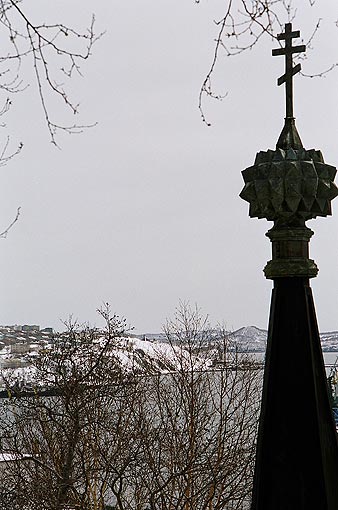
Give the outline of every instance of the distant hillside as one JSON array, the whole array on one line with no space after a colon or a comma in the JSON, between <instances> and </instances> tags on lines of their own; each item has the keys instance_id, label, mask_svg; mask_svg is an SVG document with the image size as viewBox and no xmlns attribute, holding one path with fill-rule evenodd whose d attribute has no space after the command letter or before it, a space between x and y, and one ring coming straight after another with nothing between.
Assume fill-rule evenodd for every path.
<instances>
[{"instance_id":1,"label":"distant hillside","mask_svg":"<svg viewBox=\"0 0 338 510\"><path fill-rule=\"evenodd\" d=\"M258 328L254 326L246 326L248 327L243 327L229 334L229 338L235 343L239 350L261 352L265 351L266 347L267 337L267 331Z\"/></svg>"},{"instance_id":2,"label":"distant hillside","mask_svg":"<svg viewBox=\"0 0 338 510\"><path fill-rule=\"evenodd\" d=\"M333 331L335 332L325 332L320 334L321 342L323 350L324 351L328 352L329 351L338 351L338 331Z\"/></svg>"},{"instance_id":3,"label":"distant hillside","mask_svg":"<svg viewBox=\"0 0 338 510\"><path fill-rule=\"evenodd\" d=\"M230 334L230 338L234 341L240 350L257 351L265 351L267 339L267 331L253 326L247 326L249 327L244 327ZM323 351L328 352L338 352L338 331L331 332L325 332L320 334L321 343Z\"/></svg>"},{"instance_id":4,"label":"distant hillside","mask_svg":"<svg viewBox=\"0 0 338 510\"><path fill-rule=\"evenodd\" d=\"M233 332L229 332L229 338L240 351L259 352L264 352L266 348L267 336L267 330L261 329L254 326L246 326L248 327L243 327ZM338 352L338 331L334 331L332 332L325 332L320 334L322 349L326 352ZM161 334L162 333L156 334L150 333L143 336L149 340L160 342L166 341L165 335Z\"/></svg>"}]
</instances>

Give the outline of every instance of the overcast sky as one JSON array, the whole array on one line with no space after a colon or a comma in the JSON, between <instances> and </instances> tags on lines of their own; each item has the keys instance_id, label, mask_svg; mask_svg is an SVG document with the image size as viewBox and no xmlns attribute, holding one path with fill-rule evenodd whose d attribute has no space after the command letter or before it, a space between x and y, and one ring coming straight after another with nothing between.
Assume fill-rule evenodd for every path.
<instances>
[{"instance_id":1,"label":"overcast sky","mask_svg":"<svg viewBox=\"0 0 338 510\"><path fill-rule=\"evenodd\" d=\"M25 147L21 154L1 171L0 222L4 228L21 205L23 214L6 239L0 240L1 273L0 324L28 323L61 328L61 322L71 314L81 322L100 323L95 310L107 301L115 312L126 317L139 333L160 331L166 318L172 315L179 300L197 303L213 322L223 322L232 330L249 324L267 328L272 282L265 279L262 270L271 256L270 243L264 234L273 225L265 220L248 219L248 204L238 197L243 185L241 170L253 164L256 152L274 148L283 124L284 110L284 89L276 86L276 80L284 71L284 58L271 58L271 49L277 45L266 37L255 50L234 59L220 57L215 78L216 91L229 94L222 102L205 101L205 109L211 128L202 123L198 109L199 88L211 62L215 32L213 19L220 15L223 2L209 0L196 6L192 0L99 1L67 0L53 3L57 19L84 26L95 8L98 31L106 29L106 34L95 46L92 57L83 67L83 78L75 81L71 92L81 103L81 121L99 123L79 136L63 136L59 140L62 150L55 149L49 140L34 86L14 98L12 111L7 115L7 127L13 143L23 140ZM334 71L325 79L295 78L295 116L304 147L321 149L327 163L338 165L338 74ZM320 269L319 276L312 280L320 330L338 330L338 203L333 203L333 217L307 222L315 232L310 251ZM323 18L322 27L303 66L304 73L319 71L338 60L338 30L334 25L338 12L330 0L323 0L317 8L299 14L293 25L307 38L311 32L318 16ZM42 17L46 2L37 1L31 14Z\"/></svg>"}]
</instances>

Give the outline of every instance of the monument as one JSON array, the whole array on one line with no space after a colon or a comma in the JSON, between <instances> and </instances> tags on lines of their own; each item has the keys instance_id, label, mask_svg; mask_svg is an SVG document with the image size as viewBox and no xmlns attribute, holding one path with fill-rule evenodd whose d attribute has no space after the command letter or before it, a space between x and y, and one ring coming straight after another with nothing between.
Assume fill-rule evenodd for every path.
<instances>
[{"instance_id":1,"label":"monument","mask_svg":"<svg viewBox=\"0 0 338 510\"><path fill-rule=\"evenodd\" d=\"M336 173L335 167L326 164L320 151L304 149L301 139L296 128L293 112L293 78L301 69L300 64L293 66L293 54L305 51L305 45L293 46L293 39L300 36L300 31L292 31L292 24L285 24L285 32L278 35L278 39L285 42L285 46L271 51L274 56L285 55L285 74L278 79L278 86L285 83L286 95L286 115L284 125L275 149L257 153L254 165L242 172L245 184L240 196L250 204L249 216L273 221L274 225L266 234L272 242L272 260L268 262L264 270L265 276L274 282L271 304L262 401L258 436L252 505L252 510L338 510L338 453L337 436L330 406L328 389L313 299L309 279L317 275L318 269L314 261L309 258L309 241L314 233L304 224L307 220L331 214L331 202L338 194L338 190L333 181Z\"/></svg>"}]
</instances>

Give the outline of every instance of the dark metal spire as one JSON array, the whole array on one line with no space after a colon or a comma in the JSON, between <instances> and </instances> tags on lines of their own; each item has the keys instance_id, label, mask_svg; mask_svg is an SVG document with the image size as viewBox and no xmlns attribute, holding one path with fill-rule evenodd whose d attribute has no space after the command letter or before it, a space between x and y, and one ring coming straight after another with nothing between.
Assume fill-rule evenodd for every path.
<instances>
[{"instance_id":1,"label":"dark metal spire","mask_svg":"<svg viewBox=\"0 0 338 510\"><path fill-rule=\"evenodd\" d=\"M286 73L278 79L278 85L286 83L286 113L285 124L278 141L276 150L257 153L254 165L243 171L245 185L240 196L250 203L250 216L274 221L274 226L266 234L272 242L272 258L264 269L265 276L274 281L271 305L263 390L251 510L338 510L338 450L337 437L330 402L315 310L309 280L317 275L318 269L314 261L309 258L309 242L313 232L304 225L308 219L331 214L331 202L338 194L334 179L337 169L325 163L320 151L304 149L296 129L293 114L293 76L300 71L300 65L293 66L292 55L305 50L305 46L292 46L292 39L299 36L299 31L292 32L292 26L289 22L278 39L285 40L285 47L273 51L273 55L285 55Z\"/></svg>"},{"instance_id":2,"label":"dark metal spire","mask_svg":"<svg viewBox=\"0 0 338 510\"><path fill-rule=\"evenodd\" d=\"M292 39L300 36L300 31L292 31L292 23L287 23L285 26L285 32L277 35L277 40L285 40L285 47L271 50L273 56L285 55L285 74L280 77L277 82L278 86L285 83L286 93L286 114L284 127L277 143L277 148L287 149L291 148L296 149L302 148L303 146L295 125L295 120L293 114L293 76L301 70L301 64L293 65L293 54L303 52L306 50L306 45L292 46Z\"/></svg>"}]
</instances>

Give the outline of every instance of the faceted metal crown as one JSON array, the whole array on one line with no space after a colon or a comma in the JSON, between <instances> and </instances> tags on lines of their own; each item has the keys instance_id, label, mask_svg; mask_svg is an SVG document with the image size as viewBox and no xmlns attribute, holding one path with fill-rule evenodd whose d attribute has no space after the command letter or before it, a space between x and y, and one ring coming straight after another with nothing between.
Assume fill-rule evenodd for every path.
<instances>
[{"instance_id":1,"label":"faceted metal crown","mask_svg":"<svg viewBox=\"0 0 338 510\"><path fill-rule=\"evenodd\" d=\"M270 150L256 154L255 165L245 169L242 173L245 185L239 196L250 204L249 217L265 218L280 224L290 225L303 224L307 220L320 216L331 215L331 202L338 194L338 190L333 181L336 174L336 168L325 163L321 152L316 150L294 149L290 148L286 150L278 148L274 151Z\"/></svg>"}]
</instances>

